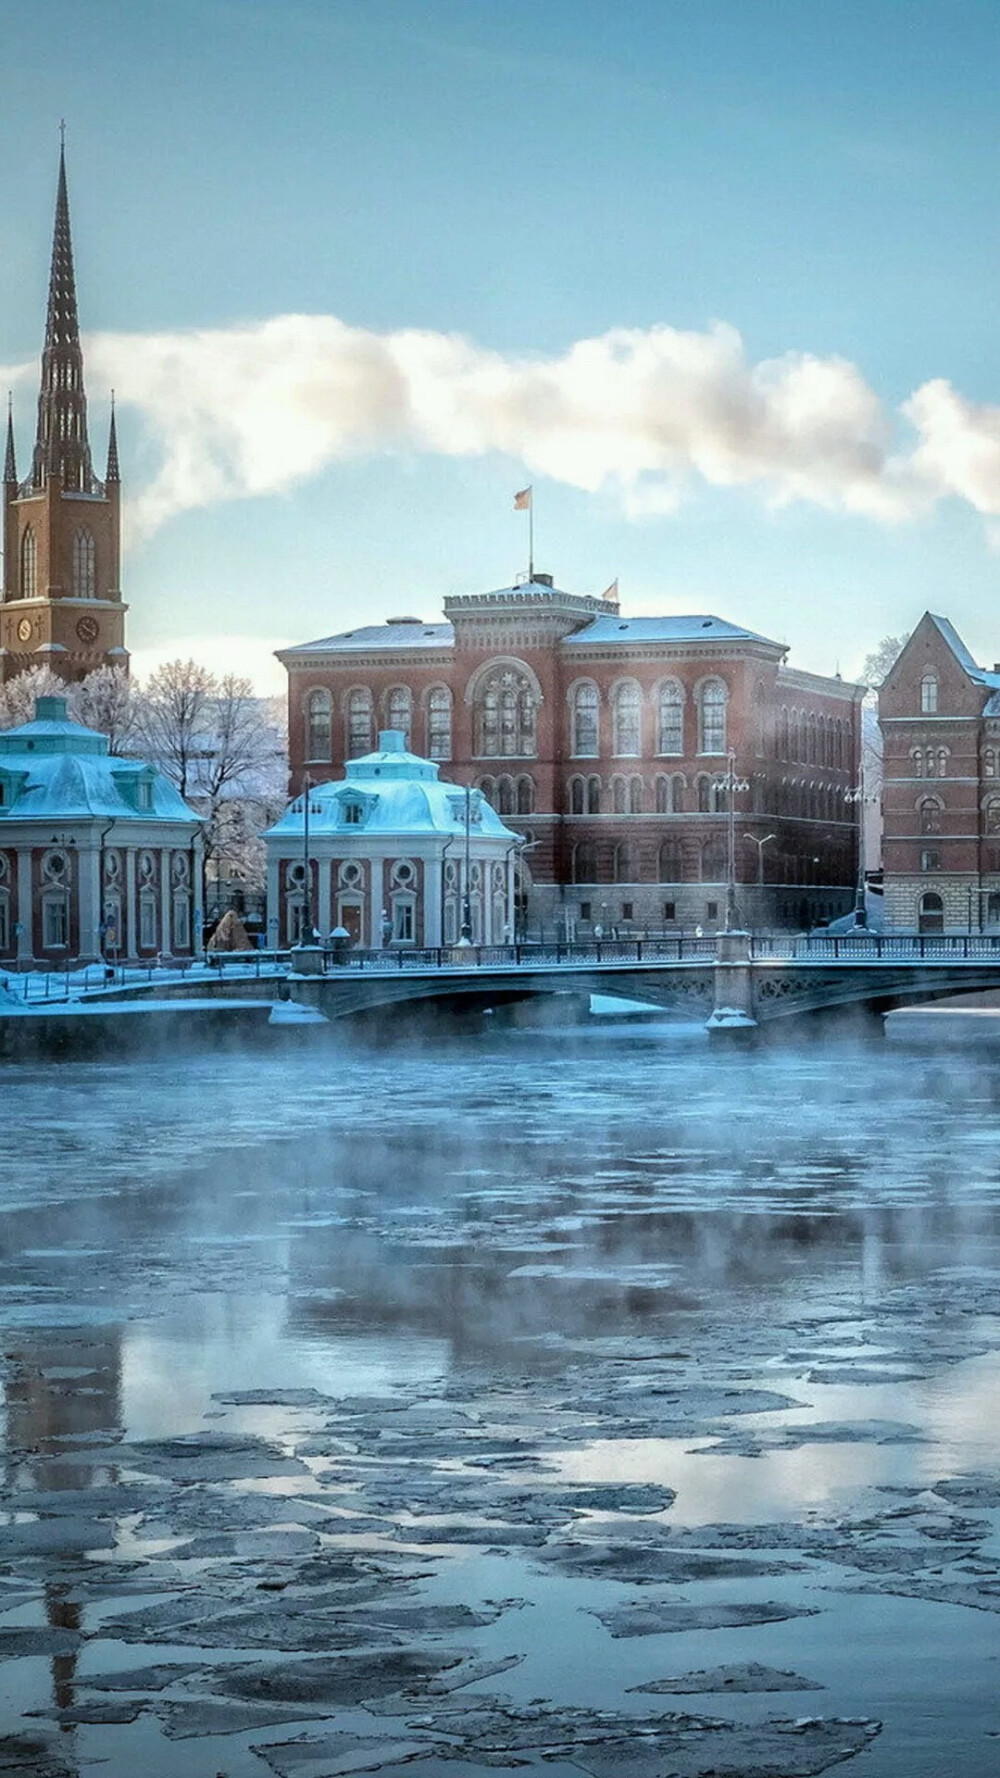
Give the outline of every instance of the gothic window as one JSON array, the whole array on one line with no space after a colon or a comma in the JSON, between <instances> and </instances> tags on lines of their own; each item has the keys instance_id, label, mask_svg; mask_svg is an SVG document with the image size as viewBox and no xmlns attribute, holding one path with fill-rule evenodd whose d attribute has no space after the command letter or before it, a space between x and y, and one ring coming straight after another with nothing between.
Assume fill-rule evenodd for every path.
<instances>
[{"instance_id":1,"label":"gothic window","mask_svg":"<svg viewBox=\"0 0 1000 1778\"><path fill-rule=\"evenodd\" d=\"M356 758L366 754L372 750L373 740L372 732L373 714L372 694L368 688L357 688L350 692L348 700L348 758Z\"/></svg>"},{"instance_id":2,"label":"gothic window","mask_svg":"<svg viewBox=\"0 0 1000 1778\"><path fill-rule=\"evenodd\" d=\"M528 775L521 775L517 781L517 799L516 814L525 815L534 813L535 807L535 786L533 778Z\"/></svg>"},{"instance_id":3,"label":"gothic window","mask_svg":"<svg viewBox=\"0 0 1000 1778\"><path fill-rule=\"evenodd\" d=\"M683 880L683 865L682 850L679 841L672 839L663 841L659 849L658 874L660 883L677 883Z\"/></svg>"},{"instance_id":4,"label":"gothic window","mask_svg":"<svg viewBox=\"0 0 1000 1778\"><path fill-rule=\"evenodd\" d=\"M684 723L684 689L677 680L668 680L661 685L658 698L657 729L657 752L661 755L683 755L684 749L683 727Z\"/></svg>"},{"instance_id":5,"label":"gothic window","mask_svg":"<svg viewBox=\"0 0 1000 1778\"><path fill-rule=\"evenodd\" d=\"M928 672L922 676L920 684L922 714L936 714L938 709L938 679L934 673Z\"/></svg>"},{"instance_id":6,"label":"gothic window","mask_svg":"<svg viewBox=\"0 0 1000 1778\"><path fill-rule=\"evenodd\" d=\"M535 754L535 697L528 675L514 667L496 667L479 682L475 696L475 742L479 757L529 757Z\"/></svg>"},{"instance_id":7,"label":"gothic window","mask_svg":"<svg viewBox=\"0 0 1000 1778\"><path fill-rule=\"evenodd\" d=\"M332 698L329 690L317 689L310 692L307 702L307 759L311 762L330 762L332 755Z\"/></svg>"},{"instance_id":8,"label":"gothic window","mask_svg":"<svg viewBox=\"0 0 1000 1778\"><path fill-rule=\"evenodd\" d=\"M403 735L403 748L409 751L410 745L412 710L412 696L408 686L396 686L389 691L386 701L387 726L391 730L399 732Z\"/></svg>"},{"instance_id":9,"label":"gothic window","mask_svg":"<svg viewBox=\"0 0 1000 1778\"><path fill-rule=\"evenodd\" d=\"M702 847L700 860L702 880L711 882L722 881L726 874L726 848L724 840L720 837L714 837L705 841Z\"/></svg>"},{"instance_id":10,"label":"gothic window","mask_svg":"<svg viewBox=\"0 0 1000 1778\"><path fill-rule=\"evenodd\" d=\"M918 806L920 829L922 835L935 835L940 833L941 823L941 805L936 798L930 797L921 800Z\"/></svg>"},{"instance_id":11,"label":"gothic window","mask_svg":"<svg viewBox=\"0 0 1000 1778\"><path fill-rule=\"evenodd\" d=\"M725 682L717 678L705 680L700 690L699 703L699 752L703 754L723 754L726 750L726 718L728 691Z\"/></svg>"},{"instance_id":12,"label":"gothic window","mask_svg":"<svg viewBox=\"0 0 1000 1778\"><path fill-rule=\"evenodd\" d=\"M643 798L643 780L639 777L634 777L629 780L628 793L628 813L633 814L638 814L642 812Z\"/></svg>"},{"instance_id":13,"label":"gothic window","mask_svg":"<svg viewBox=\"0 0 1000 1778\"><path fill-rule=\"evenodd\" d=\"M590 776L587 781L587 813L596 814L600 812L601 792L601 779L596 776Z\"/></svg>"},{"instance_id":14,"label":"gothic window","mask_svg":"<svg viewBox=\"0 0 1000 1778\"><path fill-rule=\"evenodd\" d=\"M95 593L95 543L93 533L87 528L79 528L74 532L73 545L72 580L74 598L93 598Z\"/></svg>"},{"instance_id":15,"label":"gothic window","mask_svg":"<svg viewBox=\"0 0 1000 1778\"><path fill-rule=\"evenodd\" d=\"M442 686L432 688L428 695L427 714L428 757L435 761L446 761L450 759L452 750L451 694L447 687Z\"/></svg>"},{"instance_id":16,"label":"gothic window","mask_svg":"<svg viewBox=\"0 0 1000 1778\"><path fill-rule=\"evenodd\" d=\"M37 550L35 534L30 525L25 531L22 538L20 555L21 581L21 595L24 599L37 597Z\"/></svg>"},{"instance_id":17,"label":"gothic window","mask_svg":"<svg viewBox=\"0 0 1000 1778\"><path fill-rule=\"evenodd\" d=\"M613 754L620 757L638 757L641 751L641 689L636 681L623 681L615 690L613 702Z\"/></svg>"},{"instance_id":18,"label":"gothic window","mask_svg":"<svg viewBox=\"0 0 1000 1778\"><path fill-rule=\"evenodd\" d=\"M575 777L570 780L569 791L569 810L572 815L580 815L584 814L585 790L585 781L580 777Z\"/></svg>"},{"instance_id":19,"label":"gothic window","mask_svg":"<svg viewBox=\"0 0 1000 1778\"><path fill-rule=\"evenodd\" d=\"M577 685L574 689L572 707L572 752L575 757L597 757L599 750L599 700L597 686L589 681Z\"/></svg>"},{"instance_id":20,"label":"gothic window","mask_svg":"<svg viewBox=\"0 0 1000 1778\"><path fill-rule=\"evenodd\" d=\"M587 884L596 882L596 854L594 846L587 841L574 846L572 862L574 884Z\"/></svg>"}]
</instances>

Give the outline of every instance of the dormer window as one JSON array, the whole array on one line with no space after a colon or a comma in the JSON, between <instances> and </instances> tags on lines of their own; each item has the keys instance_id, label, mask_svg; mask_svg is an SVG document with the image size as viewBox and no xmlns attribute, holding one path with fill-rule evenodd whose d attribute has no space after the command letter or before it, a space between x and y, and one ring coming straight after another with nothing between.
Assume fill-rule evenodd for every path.
<instances>
[{"instance_id":1,"label":"dormer window","mask_svg":"<svg viewBox=\"0 0 1000 1778\"><path fill-rule=\"evenodd\" d=\"M364 808L362 804L354 800L345 802L342 806L344 825L362 825L364 818Z\"/></svg>"},{"instance_id":2,"label":"dormer window","mask_svg":"<svg viewBox=\"0 0 1000 1778\"><path fill-rule=\"evenodd\" d=\"M152 783L149 779L139 779L136 784L136 806L139 811L146 812L151 811L153 806Z\"/></svg>"}]
</instances>

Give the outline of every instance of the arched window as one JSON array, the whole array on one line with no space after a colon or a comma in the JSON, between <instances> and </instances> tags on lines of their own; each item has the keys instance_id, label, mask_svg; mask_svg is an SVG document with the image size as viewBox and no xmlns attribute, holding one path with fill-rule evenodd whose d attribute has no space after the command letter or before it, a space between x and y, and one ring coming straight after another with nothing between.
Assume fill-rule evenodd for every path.
<instances>
[{"instance_id":1,"label":"arched window","mask_svg":"<svg viewBox=\"0 0 1000 1778\"><path fill-rule=\"evenodd\" d=\"M572 859L573 879L574 884L594 884L597 880L595 847L589 842L583 842L574 846Z\"/></svg>"},{"instance_id":2,"label":"arched window","mask_svg":"<svg viewBox=\"0 0 1000 1778\"><path fill-rule=\"evenodd\" d=\"M699 753L704 754L724 754L726 750L726 714L728 698L728 690L724 680L713 678L705 681L700 689L699 702Z\"/></svg>"},{"instance_id":3,"label":"arched window","mask_svg":"<svg viewBox=\"0 0 1000 1778\"><path fill-rule=\"evenodd\" d=\"M590 776L587 781L587 813L595 814L600 812L601 798L601 779L597 776Z\"/></svg>"},{"instance_id":4,"label":"arched window","mask_svg":"<svg viewBox=\"0 0 1000 1778\"><path fill-rule=\"evenodd\" d=\"M428 756L432 761L450 761L452 750L452 700L450 691L444 685L431 688L427 700L427 734Z\"/></svg>"},{"instance_id":5,"label":"arched window","mask_svg":"<svg viewBox=\"0 0 1000 1778\"><path fill-rule=\"evenodd\" d=\"M618 757L639 757L641 750L641 715L642 695L640 685L634 679L621 682L615 689L613 700L613 754Z\"/></svg>"},{"instance_id":6,"label":"arched window","mask_svg":"<svg viewBox=\"0 0 1000 1778\"><path fill-rule=\"evenodd\" d=\"M697 780L697 798L698 812L703 814L712 812L713 806L713 789L712 780L705 774L701 774Z\"/></svg>"},{"instance_id":7,"label":"arched window","mask_svg":"<svg viewBox=\"0 0 1000 1778\"><path fill-rule=\"evenodd\" d=\"M919 802L918 807L920 830L921 834L939 834L941 830L941 805L937 798L931 797L925 797Z\"/></svg>"},{"instance_id":8,"label":"arched window","mask_svg":"<svg viewBox=\"0 0 1000 1778\"><path fill-rule=\"evenodd\" d=\"M409 686L398 686L390 689L386 701L387 728L402 733L404 749L409 750L411 744L412 696Z\"/></svg>"},{"instance_id":9,"label":"arched window","mask_svg":"<svg viewBox=\"0 0 1000 1778\"><path fill-rule=\"evenodd\" d=\"M496 780L491 776L485 776L479 782L479 787L485 800L495 809L497 791Z\"/></svg>"},{"instance_id":10,"label":"arched window","mask_svg":"<svg viewBox=\"0 0 1000 1778\"><path fill-rule=\"evenodd\" d=\"M535 785L532 777L526 774L519 777L517 781L516 811L517 815L533 814L535 809Z\"/></svg>"},{"instance_id":11,"label":"arched window","mask_svg":"<svg viewBox=\"0 0 1000 1778\"><path fill-rule=\"evenodd\" d=\"M627 812L627 801L628 795L627 782L623 777L617 776L612 779L612 804L613 812L617 814L623 814Z\"/></svg>"},{"instance_id":12,"label":"arched window","mask_svg":"<svg viewBox=\"0 0 1000 1778\"><path fill-rule=\"evenodd\" d=\"M575 757L597 757L599 750L599 699L597 686L590 681L577 684L572 695L572 752Z\"/></svg>"},{"instance_id":13,"label":"arched window","mask_svg":"<svg viewBox=\"0 0 1000 1778\"><path fill-rule=\"evenodd\" d=\"M373 701L371 691L367 688L356 688L349 693L348 704L347 756L355 759L372 751Z\"/></svg>"},{"instance_id":14,"label":"arched window","mask_svg":"<svg viewBox=\"0 0 1000 1778\"><path fill-rule=\"evenodd\" d=\"M684 690L679 681L671 679L661 685L658 698L657 751L660 755L673 755L682 756L684 752Z\"/></svg>"},{"instance_id":15,"label":"arched window","mask_svg":"<svg viewBox=\"0 0 1000 1778\"><path fill-rule=\"evenodd\" d=\"M673 780L665 776L658 776L656 780L656 814L668 814L673 813Z\"/></svg>"},{"instance_id":16,"label":"arched window","mask_svg":"<svg viewBox=\"0 0 1000 1778\"><path fill-rule=\"evenodd\" d=\"M502 816L511 815L516 812L517 802L515 782L511 776L504 774L497 781L497 793L496 810Z\"/></svg>"},{"instance_id":17,"label":"arched window","mask_svg":"<svg viewBox=\"0 0 1000 1778\"><path fill-rule=\"evenodd\" d=\"M936 714L938 709L938 679L934 673L928 672L923 675L920 682L921 700L921 714Z\"/></svg>"},{"instance_id":18,"label":"arched window","mask_svg":"<svg viewBox=\"0 0 1000 1778\"><path fill-rule=\"evenodd\" d=\"M571 779L569 783L569 811L571 815L582 815L585 811L585 801L586 787L584 778L577 776Z\"/></svg>"},{"instance_id":19,"label":"arched window","mask_svg":"<svg viewBox=\"0 0 1000 1778\"><path fill-rule=\"evenodd\" d=\"M80 527L75 531L73 541L72 580L74 597L83 598L93 598L95 591L95 543L93 535L89 529Z\"/></svg>"},{"instance_id":20,"label":"arched window","mask_svg":"<svg viewBox=\"0 0 1000 1778\"><path fill-rule=\"evenodd\" d=\"M807 719L807 745L808 763L817 764L817 720L815 714L810 712Z\"/></svg>"},{"instance_id":21,"label":"arched window","mask_svg":"<svg viewBox=\"0 0 1000 1778\"><path fill-rule=\"evenodd\" d=\"M700 856L701 880L709 882L721 882L726 874L726 845L721 836L710 838L703 843Z\"/></svg>"},{"instance_id":22,"label":"arched window","mask_svg":"<svg viewBox=\"0 0 1000 1778\"><path fill-rule=\"evenodd\" d=\"M29 526L25 531L21 540L20 565L21 597L26 598L34 598L37 594L37 551L36 540L33 528Z\"/></svg>"},{"instance_id":23,"label":"arched window","mask_svg":"<svg viewBox=\"0 0 1000 1778\"><path fill-rule=\"evenodd\" d=\"M985 820L984 824L986 833L993 837L1000 836L1000 798L990 797L986 803L984 813Z\"/></svg>"},{"instance_id":24,"label":"arched window","mask_svg":"<svg viewBox=\"0 0 1000 1778\"><path fill-rule=\"evenodd\" d=\"M635 865L633 850L630 844L622 842L615 847L614 860L614 881L618 884L627 884L636 881Z\"/></svg>"},{"instance_id":25,"label":"arched window","mask_svg":"<svg viewBox=\"0 0 1000 1778\"><path fill-rule=\"evenodd\" d=\"M934 892L926 892L921 896L918 911L918 929L921 934L939 934L944 932L944 905L941 895Z\"/></svg>"},{"instance_id":26,"label":"arched window","mask_svg":"<svg viewBox=\"0 0 1000 1778\"><path fill-rule=\"evenodd\" d=\"M481 757L529 757L535 754L536 696L527 674L514 667L501 666L488 673L478 683L475 696L475 734L476 752Z\"/></svg>"},{"instance_id":27,"label":"arched window","mask_svg":"<svg viewBox=\"0 0 1000 1778\"><path fill-rule=\"evenodd\" d=\"M307 738L306 757L309 762L329 762L332 757L332 698L329 690L317 689L310 692L307 701Z\"/></svg>"},{"instance_id":28,"label":"arched window","mask_svg":"<svg viewBox=\"0 0 1000 1778\"><path fill-rule=\"evenodd\" d=\"M997 776L997 752L993 747L985 749L983 767L983 776L992 778Z\"/></svg>"},{"instance_id":29,"label":"arched window","mask_svg":"<svg viewBox=\"0 0 1000 1778\"><path fill-rule=\"evenodd\" d=\"M789 754L789 716L787 707L782 706L780 713L777 734L778 756L782 761L787 761Z\"/></svg>"},{"instance_id":30,"label":"arched window","mask_svg":"<svg viewBox=\"0 0 1000 1778\"><path fill-rule=\"evenodd\" d=\"M838 770L842 770L844 766L844 725L841 719L837 719L835 730L835 763Z\"/></svg>"},{"instance_id":31,"label":"arched window","mask_svg":"<svg viewBox=\"0 0 1000 1778\"><path fill-rule=\"evenodd\" d=\"M642 812L643 804L643 780L636 775L629 780L628 791L628 813L633 814L638 814Z\"/></svg>"},{"instance_id":32,"label":"arched window","mask_svg":"<svg viewBox=\"0 0 1000 1778\"><path fill-rule=\"evenodd\" d=\"M675 839L669 839L662 842L659 849L658 868L658 878L661 883L680 883L683 879L683 857L680 842Z\"/></svg>"}]
</instances>

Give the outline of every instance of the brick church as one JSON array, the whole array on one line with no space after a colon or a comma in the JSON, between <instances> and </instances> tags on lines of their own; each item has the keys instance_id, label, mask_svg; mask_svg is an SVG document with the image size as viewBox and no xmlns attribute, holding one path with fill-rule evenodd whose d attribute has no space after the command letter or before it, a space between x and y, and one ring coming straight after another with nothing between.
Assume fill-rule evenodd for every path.
<instances>
[{"instance_id":1,"label":"brick church","mask_svg":"<svg viewBox=\"0 0 1000 1778\"><path fill-rule=\"evenodd\" d=\"M596 926L621 931L715 929L725 921L731 838L738 918L753 925L811 926L854 907L858 866L856 787L859 779L861 686L792 669L781 644L714 616L623 617L615 601L565 592L537 572L523 584L447 599L442 623L401 616L279 652L289 677L289 734L293 789L343 775L348 761L370 752L379 728L401 731L412 750L446 766L449 779L479 787L506 822L527 838L518 858L520 930L585 936ZM728 819L728 779L736 781L734 828Z\"/></svg>"},{"instance_id":2,"label":"brick church","mask_svg":"<svg viewBox=\"0 0 1000 1778\"><path fill-rule=\"evenodd\" d=\"M18 475L12 411L8 415L3 481L3 584L0 608L0 682L28 669L46 665L66 681L77 681L101 665L128 666L123 629L126 609L120 589L120 481L114 415L112 411L104 481L95 476L90 451L64 155L61 151L35 444L26 478Z\"/></svg>"}]
</instances>

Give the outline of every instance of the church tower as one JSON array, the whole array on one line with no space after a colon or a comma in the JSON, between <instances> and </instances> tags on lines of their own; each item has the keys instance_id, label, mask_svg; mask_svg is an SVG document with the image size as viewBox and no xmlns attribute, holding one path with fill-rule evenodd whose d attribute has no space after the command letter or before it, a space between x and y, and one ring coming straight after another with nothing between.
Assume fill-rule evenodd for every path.
<instances>
[{"instance_id":1,"label":"church tower","mask_svg":"<svg viewBox=\"0 0 1000 1778\"><path fill-rule=\"evenodd\" d=\"M0 610L0 677L4 682L27 669L46 664L67 681L76 681L103 664L128 667L123 631L126 608L120 590L120 483L114 414L112 410L105 481L99 481L93 471L89 442L64 155L61 149L36 438L30 471L25 481L18 480L12 414L8 408L3 490L4 577Z\"/></svg>"}]
</instances>

